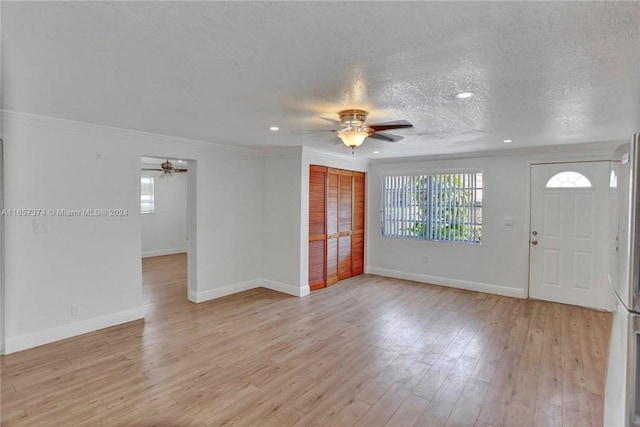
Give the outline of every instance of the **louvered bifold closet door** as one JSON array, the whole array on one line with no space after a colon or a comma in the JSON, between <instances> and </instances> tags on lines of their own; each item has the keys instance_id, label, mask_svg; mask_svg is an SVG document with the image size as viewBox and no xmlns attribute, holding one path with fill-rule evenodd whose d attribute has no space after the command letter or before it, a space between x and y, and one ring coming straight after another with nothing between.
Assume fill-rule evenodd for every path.
<instances>
[{"instance_id":1,"label":"louvered bifold closet door","mask_svg":"<svg viewBox=\"0 0 640 427\"><path fill-rule=\"evenodd\" d=\"M353 174L353 226L351 246L351 268L353 276L364 273L364 242L365 220L365 173L355 172Z\"/></svg>"},{"instance_id":2,"label":"louvered bifold closet door","mask_svg":"<svg viewBox=\"0 0 640 427\"><path fill-rule=\"evenodd\" d=\"M327 168L327 207L326 211L327 237L326 270L327 286L334 284L339 280L338 275L338 219L339 205L338 201L339 185L339 169Z\"/></svg>"},{"instance_id":3,"label":"louvered bifold closet door","mask_svg":"<svg viewBox=\"0 0 640 427\"><path fill-rule=\"evenodd\" d=\"M311 291L332 285L343 279L362 274L364 270L365 188L365 173L349 171L311 165L309 172L309 284Z\"/></svg>"},{"instance_id":4,"label":"louvered bifold closet door","mask_svg":"<svg viewBox=\"0 0 640 427\"><path fill-rule=\"evenodd\" d=\"M339 197L338 216L339 220L338 227L338 276L340 280L351 277L352 276L351 265L351 247L353 227L353 172L341 170L339 178Z\"/></svg>"},{"instance_id":5,"label":"louvered bifold closet door","mask_svg":"<svg viewBox=\"0 0 640 427\"><path fill-rule=\"evenodd\" d=\"M326 286L326 188L326 183L327 167L311 166L309 176L309 285L311 290L319 289Z\"/></svg>"}]
</instances>

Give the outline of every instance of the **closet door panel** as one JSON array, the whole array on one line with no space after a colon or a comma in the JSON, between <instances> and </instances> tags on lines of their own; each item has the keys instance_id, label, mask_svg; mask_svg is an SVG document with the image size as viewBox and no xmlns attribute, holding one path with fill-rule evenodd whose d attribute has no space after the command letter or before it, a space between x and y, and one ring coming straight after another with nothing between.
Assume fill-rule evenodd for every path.
<instances>
[{"instance_id":1,"label":"closet door panel","mask_svg":"<svg viewBox=\"0 0 640 427\"><path fill-rule=\"evenodd\" d=\"M326 267L325 261L326 253L326 240L321 240L309 241L309 282L310 290L314 290L322 288L326 286L326 275L325 277Z\"/></svg>"},{"instance_id":2,"label":"closet door panel","mask_svg":"<svg viewBox=\"0 0 640 427\"><path fill-rule=\"evenodd\" d=\"M338 275L338 243L339 221L339 169L327 168L327 198L326 202L327 246L326 258L327 262L326 276L328 285L334 284L339 280Z\"/></svg>"},{"instance_id":3,"label":"closet door panel","mask_svg":"<svg viewBox=\"0 0 640 427\"><path fill-rule=\"evenodd\" d=\"M333 234L338 232L338 188L339 176L336 170L328 169L327 180L327 206L326 210L327 220L327 234Z\"/></svg>"},{"instance_id":4,"label":"closet door panel","mask_svg":"<svg viewBox=\"0 0 640 427\"><path fill-rule=\"evenodd\" d=\"M327 286L332 285L339 281L338 268L338 241L337 237L330 237L327 241L327 255L326 259L327 261L326 268Z\"/></svg>"},{"instance_id":5,"label":"closet door panel","mask_svg":"<svg viewBox=\"0 0 640 427\"><path fill-rule=\"evenodd\" d=\"M365 178L364 173L354 173L353 184L353 228L354 232L357 230L364 230L365 226Z\"/></svg>"},{"instance_id":6,"label":"closet door panel","mask_svg":"<svg viewBox=\"0 0 640 427\"><path fill-rule=\"evenodd\" d=\"M352 275L358 275L364 273L364 241L365 219L365 173L354 172L353 183L353 222L352 245Z\"/></svg>"},{"instance_id":7,"label":"closet door panel","mask_svg":"<svg viewBox=\"0 0 640 427\"><path fill-rule=\"evenodd\" d=\"M351 232L352 230L353 213L352 208L353 186L353 182L352 172L340 171L339 182L339 204L338 208L339 212L339 221L338 232Z\"/></svg>"},{"instance_id":8,"label":"closet door panel","mask_svg":"<svg viewBox=\"0 0 640 427\"><path fill-rule=\"evenodd\" d=\"M339 182L339 198L338 215L339 219L338 230L339 234L338 249L338 259L339 267L338 276L340 280L348 278L352 276L351 267L351 239L353 220L353 173L349 171L340 171Z\"/></svg>"},{"instance_id":9,"label":"closet door panel","mask_svg":"<svg viewBox=\"0 0 640 427\"><path fill-rule=\"evenodd\" d=\"M351 255L351 235L344 236L340 236L338 243L339 261L338 274L339 280L343 280L352 276Z\"/></svg>"},{"instance_id":10,"label":"closet door panel","mask_svg":"<svg viewBox=\"0 0 640 427\"><path fill-rule=\"evenodd\" d=\"M309 282L310 289L315 290L326 286L326 183L327 167L311 166L309 177Z\"/></svg>"},{"instance_id":11,"label":"closet door panel","mask_svg":"<svg viewBox=\"0 0 640 427\"><path fill-rule=\"evenodd\" d=\"M309 182L309 234L310 236L326 234L326 176L327 172L325 168L315 166L311 166Z\"/></svg>"},{"instance_id":12,"label":"closet door panel","mask_svg":"<svg viewBox=\"0 0 640 427\"><path fill-rule=\"evenodd\" d=\"M352 261L351 272L353 276L363 274L364 270L364 233L354 233L352 236L352 252L351 257Z\"/></svg>"}]
</instances>

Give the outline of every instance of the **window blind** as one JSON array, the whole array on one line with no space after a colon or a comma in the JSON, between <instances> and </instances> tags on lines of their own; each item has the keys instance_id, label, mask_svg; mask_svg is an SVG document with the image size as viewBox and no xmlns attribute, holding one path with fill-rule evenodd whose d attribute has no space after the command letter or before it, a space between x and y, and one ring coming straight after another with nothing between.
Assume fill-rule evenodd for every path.
<instances>
[{"instance_id":1,"label":"window blind","mask_svg":"<svg viewBox=\"0 0 640 427\"><path fill-rule=\"evenodd\" d=\"M383 176L382 236L401 237L469 243L480 243L482 231L482 172L473 172L469 173L456 173Z\"/></svg>"}]
</instances>

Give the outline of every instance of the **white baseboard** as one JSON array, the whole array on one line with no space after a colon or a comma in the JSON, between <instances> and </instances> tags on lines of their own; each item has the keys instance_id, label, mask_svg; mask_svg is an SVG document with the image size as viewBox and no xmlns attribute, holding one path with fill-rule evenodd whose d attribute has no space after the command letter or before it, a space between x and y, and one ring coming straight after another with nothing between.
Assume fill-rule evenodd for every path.
<instances>
[{"instance_id":1,"label":"white baseboard","mask_svg":"<svg viewBox=\"0 0 640 427\"><path fill-rule=\"evenodd\" d=\"M93 318L33 333L15 337L7 338L5 344L5 354L9 354L30 348L35 347L90 332L144 318L144 310L142 306L132 309Z\"/></svg>"},{"instance_id":2,"label":"white baseboard","mask_svg":"<svg viewBox=\"0 0 640 427\"><path fill-rule=\"evenodd\" d=\"M197 299L197 293L193 291L189 290L188 292L188 296L187 297L189 301L196 303L198 302Z\"/></svg>"},{"instance_id":3,"label":"white baseboard","mask_svg":"<svg viewBox=\"0 0 640 427\"><path fill-rule=\"evenodd\" d=\"M187 248L185 246L184 248L180 248L166 249L157 250L142 252L142 258L146 258L159 256L170 255L181 253L185 253L187 252Z\"/></svg>"},{"instance_id":4,"label":"white baseboard","mask_svg":"<svg viewBox=\"0 0 640 427\"><path fill-rule=\"evenodd\" d=\"M452 287L462 289L482 292L525 299L527 295L524 289L506 287L497 285L460 280L400 271L375 267L366 267L364 271L368 274L373 274L381 276L401 279L437 285Z\"/></svg>"},{"instance_id":5,"label":"white baseboard","mask_svg":"<svg viewBox=\"0 0 640 427\"><path fill-rule=\"evenodd\" d=\"M105 328L144 318L144 309L140 307L134 309L123 311L45 330L15 337L7 338L5 343L4 354L8 354L31 348ZM309 294L309 286L298 287L289 284L263 279L254 279L247 281L233 284L201 292L188 291L188 299L194 303L198 303L226 296L255 288L262 287L295 296L301 297Z\"/></svg>"},{"instance_id":6,"label":"white baseboard","mask_svg":"<svg viewBox=\"0 0 640 427\"><path fill-rule=\"evenodd\" d=\"M284 283L266 279L259 278L248 281L233 284L200 292L189 292L188 299L193 302L198 303L215 299L252 289L262 287L286 294L300 297L308 295L310 292L309 286L298 287L294 285Z\"/></svg>"},{"instance_id":7,"label":"white baseboard","mask_svg":"<svg viewBox=\"0 0 640 427\"><path fill-rule=\"evenodd\" d=\"M284 293L295 296L301 297L309 294L309 286L299 287L292 285L284 283L266 279L261 279L260 286L265 288Z\"/></svg>"},{"instance_id":8,"label":"white baseboard","mask_svg":"<svg viewBox=\"0 0 640 427\"><path fill-rule=\"evenodd\" d=\"M233 284L200 292L195 292L192 296L195 298L188 298L194 302L199 303L219 298L237 293L256 288L260 286L260 278Z\"/></svg>"}]
</instances>

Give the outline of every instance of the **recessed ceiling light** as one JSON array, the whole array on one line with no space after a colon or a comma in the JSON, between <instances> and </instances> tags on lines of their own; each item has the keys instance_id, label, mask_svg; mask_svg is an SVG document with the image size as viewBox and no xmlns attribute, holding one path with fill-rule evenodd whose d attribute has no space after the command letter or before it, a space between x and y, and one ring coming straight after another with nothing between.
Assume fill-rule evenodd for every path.
<instances>
[{"instance_id":1,"label":"recessed ceiling light","mask_svg":"<svg viewBox=\"0 0 640 427\"><path fill-rule=\"evenodd\" d=\"M177 160L177 163L183 163L183 160Z\"/></svg>"},{"instance_id":2,"label":"recessed ceiling light","mask_svg":"<svg viewBox=\"0 0 640 427\"><path fill-rule=\"evenodd\" d=\"M378 154L381 152L377 151L373 151L373 154Z\"/></svg>"},{"instance_id":3,"label":"recessed ceiling light","mask_svg":"<svg viewBox=\"0 0 640 427\"><path fill-rule=\"evenodd\" d=\"M504 142L502 143L511 143L514 141L510 139L506 139L502 141Z\"/></svg>"},{"instance_id":4,"label":"recessed ceiling light","mask_svg":"<svg viewBox=\"0 0 640 427\"><path fill-rule=\"evenodd\" d=\"M278 131L279 129L279 127L275 126L271 126L270 129L272 131Z\"/></svg>"},{"instance_id":5,"label":"recessed ceiling light","mask_svg":"<svg viewBox=\"0 0 640 427\"><path fill-rule=\"evenodd\" d=\"M472 92L461 92L454 95L459 99L463 99L470 98L474 96L474 93Z\"/></svg>"}]
</instances>

